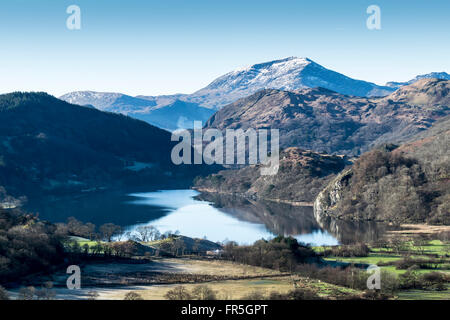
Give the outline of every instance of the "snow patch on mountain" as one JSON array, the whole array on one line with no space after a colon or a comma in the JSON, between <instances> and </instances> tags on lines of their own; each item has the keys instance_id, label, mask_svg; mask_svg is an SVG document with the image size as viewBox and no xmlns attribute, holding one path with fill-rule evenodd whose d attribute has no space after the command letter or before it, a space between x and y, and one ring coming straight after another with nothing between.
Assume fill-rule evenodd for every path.
<instances>
[{"instance_id":1,"label":"snow patch on mountain","mask_svg":"<svg viewBox=\"0 0 450 320\"><path fill-rule=\"evenodd\" d=\"M188 97L188 101L194 102L206 107L218 109L225 105L233 102L240 98L248 96L262 89L277 89L291 91L306 88L321 87L335 91L344 94L358 96L384 96L392 92L392 88L377 85L369 82L352 79L341 74L325 68L311 60L307 58L290 57L285 59L257 64L230 72L218 78L206 87L196 92Z\"/></svg>"}]
</instances>

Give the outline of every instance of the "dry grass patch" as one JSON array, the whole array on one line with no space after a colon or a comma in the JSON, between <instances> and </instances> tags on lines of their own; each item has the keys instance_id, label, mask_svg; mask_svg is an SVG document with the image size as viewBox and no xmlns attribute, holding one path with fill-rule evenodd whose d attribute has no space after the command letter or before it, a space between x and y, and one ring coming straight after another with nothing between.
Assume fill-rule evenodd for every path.
<instances>
[{"instance_id":1,"label":"dry grass patch","mask_svg":"<svg viewBox=\"0 0 450 320\"><path fill-rule=\"evenodd\" d=\"M203 260L194 260L184 259L183 262L185 268L191 273L206 275L222 275L235 278L240 277L268 276L274 276L282 274L278 271L270 269L259 267L236 263L228 261L218 260L209 261Z\"/></svg>"},{"instance_id":2,"label":"dry grass patch","mask_svg":"<svg viewBox=\"0 0 450 320\"><path fill-rule=\"evenodd\" d=\"M293 289L292 283L289 279L289 277L274 277L272 278L268 278L241 280L230 280L206 283L207 286L216 292L217 298L223 300L239 300L257 291L267 297L273 290L282 293L286 293ZM155 285L153 286L137 287L132 290L112 290L100 292L100 299L122 300L128 292L136 292L146 300L166 300L165 296L168 291L180 285ZM190 291L199 286L204 284L182 284L189 291Z\"/></svg>"}]
</instances>

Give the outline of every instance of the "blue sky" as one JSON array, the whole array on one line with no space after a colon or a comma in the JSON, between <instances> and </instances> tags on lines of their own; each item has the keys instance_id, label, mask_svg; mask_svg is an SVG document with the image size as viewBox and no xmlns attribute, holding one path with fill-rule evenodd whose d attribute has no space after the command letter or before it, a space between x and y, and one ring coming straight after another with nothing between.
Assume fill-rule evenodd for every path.
<instances>
[{"instance_id":1,"label":"blue sky","mask_svg":"<svg viewBox=\"0 0 450 320\"><path fill-rule=\"evenodd\" d=\"M416 75L436 71L450 72L450 0L425 1L421 0L353 1L249 0L245 1L129 0L125 1L107 0L43 0L39 1L21 0L1 0L0 8L0 92L23 91L45 91L58 96L67 92L80 90L113 91L134 95L143 94L148 95L167 94L179 92L190 93L206 85L216 77L239 67L290 56L308 57L326 67L355 78L383 84L387 81L408 80ZM66 29L66 8L73 3L81 8L81 30L74 31ZM367 30L366 25L366 8L374 3L381 8L381 30Z\"/></svg>"}]
</instances>

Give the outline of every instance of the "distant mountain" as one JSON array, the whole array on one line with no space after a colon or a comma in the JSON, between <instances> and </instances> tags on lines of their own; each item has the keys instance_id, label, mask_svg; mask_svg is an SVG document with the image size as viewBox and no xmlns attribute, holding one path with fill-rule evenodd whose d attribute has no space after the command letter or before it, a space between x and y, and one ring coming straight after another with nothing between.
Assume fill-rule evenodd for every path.
<instances>
[{"instance_id":1,"label":"distant mountain","mask_svg":"<svg viewBox=\"0 0 450 320\"><path fill-rule=\"evenodd\" d=\"M236 70L219 77L206 87L188 96L189 101L194 102L206 107L218 109L225 105L252 94L263 89L276 89L289 91L306 88L322 87L343 94L357 96L384 96L394 91L392 88L380 86L369 82L353 79L341 74L325 68L311 60L307 58L290 57L285 59L272 61L253 65L249 67Z\"/></svg>"},{"instance_id":2,"label":"distant mountain","mask_svg":"<svg viewBox=\"0 0 450 320\"><path fill-rule=\"evenodd\" d=\"M165 106L173 103L177 100L181 100L185 101L188 96L188 94L173 94L171 95L147 96L143 95L136 96L136 98L153 101L155 102L157 106L162 107L160 106Z\"/></svg>"},{"instance_id":3,"label":"distant mountain","mask_svg":"<svg viewBox=\"0 0 450 320\"><path fill-rule=\"evenodd\" d=\"M142 120L157 127L171 131L178 129L188 129L193 128L193 121L201 121L204 123L214 112L213 110L201 107L197 104L179 100L186 95L160 96L146 96L134 97L118 93L104 93L88 91L81 91L66 94L60 97L60 99L73 104L77 104L83 106L92 106L102 111L118 113Z\"/></svg>"},{"instance_id":4,"label":"distant mountain","mask_svg":"<svg viewBox=\"0 0 450 320\"><path fill-rule=\"evenodd\" d=\"M290 57L285 59L267 62L236 70L219 77L206 87L192 94L181 94L157 96L141 96L133 97L118 93L103 93L88 91L73 92L63 95L60 99L78 105L91 105L100 110L125 114L135 118L142 119L151 124L170 130L177 129L180 119L185 119L184 126L188 124L192 127L192 120L204 120L204 115L209 113L203 108L216 110L241 98L246 97L260 90L265 89L295 90L305 88L323 87L344 94L358 96L384 96L391 93L394 89L377 85L369 82L353 79L336 72L327 69L307 58ZM186 110L180 106L182 102L186 103ZM162 114L171 116L166 119L162 118ZM162 109L154 114L153 109ZM166 106L171 110L163 110ZM178 108L173 108L174 103Z\"/></svg>"},{"instance_id":5,"label":"distant mountain","mask_svg":"<svg viewBox=\"0 0 450 320\"><path fill-rule=\"evenodd\" d=\"M192 129L194 121L200 121L204 124L211 117L214 112L213 110L206 108L200 107L196 104L178 100L168 105L147 111L130 113L128 114L133 117L147 122L155 126L171 131L178 129Z\"/></svg>"},{"instance_id":6,"label":"distant mountain","mask_svg":"<svg viewBox=\"0 0 450 320\"><path fill-rule=\"evenodd\" d=\"M93 106L99 110L104 111L126 114L138 111L144 111L157 105L154 100L141 99L119 93L94 92L92 91L80 91L76 92L71 92L60 97L60 99L72 104L75 104L83 106L89 105Z\"/></svg>"},{"instance_id":7,"label":"distant mountain","mask_svg":"<svg viewBox=\"0 0 450 320\"><path fill-rule=\"evenodd\" d=\"M386 86L394 89L397 89L403 86L411 84L417 81L422 79L433 78L448 80L450 80L450 74L449 74L445 72L432 72L430 73L416 76L415 78L405 82L388 82L387 81Z\"/></svg>"},{"instance_id":8,"label":"distant mountain","mask_svg":"<svg viewBox=\"0 0 450 320\"><path fill-rule=\"evenodd\" d=\"M194 177L204 171L209 173L212 167L202 166L174 166L170 158L172 148L176 142L171 142L171 133L140 121L123 115L104 112L92 108L69 104L44 93L12 93L0 96L0 184L13 196L29 195L36 193L46 193L51 194L73 190L77 191L142 185L159 187L168 186L188 186Z\"/></svg>"},{"instance_id":9,"label":"distant mountain","mask_svg":"<svg viewBox=\"0 0 450 320\"><path fill-rule=\"evenodd\" d=\"M323 88L305 89L292 92L273 89L265 89L224 107L212 116L206 124L205 128L230 129L266 128L279 129L281 147L296 147L329 153L337 153L351 155L357 155L387 141L404 140L431 126L434 121L450 114L450 81L434 79L424 79L402 88L386 97L376 98L366 98L343 95Z\"/></svg>"}]
</instances>

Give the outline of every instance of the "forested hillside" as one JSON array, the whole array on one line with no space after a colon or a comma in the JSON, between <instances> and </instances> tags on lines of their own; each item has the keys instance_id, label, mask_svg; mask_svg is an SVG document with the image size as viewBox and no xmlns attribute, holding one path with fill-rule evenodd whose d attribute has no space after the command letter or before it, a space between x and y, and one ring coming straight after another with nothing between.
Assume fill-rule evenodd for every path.
<instances>
[{"instance_id":1,"label":"forested hillside","mask_svg":"<svg viewBox=\"0 0 450 320\"><path fill-rule=\"evenodd\" d=\"M315 213L322 216L327 215L344 219L391 221L395 223L416 222L425 222L441 224L450 224L450 149L450 119L446 118L438 122L430 129L421 133L409 142L399 146L391 145L386 148L373 150L362 155L354 164L351 169L342 173L329 184L316 200L315 205Z\"/></svg>"},{"instance_id":2,"label":"forested hillside","mask_svg":"<svg viewBox=\"0 0 450 320\"><path fill-rule=\"evenodd\" d=\"M73 190L89 190L93 188L110 188L134 185L158 186L160 188L171 185L188 186L195 176L213 168L204 166L174 166L170 158L172 148L175 142L170 142L171 134L144 122L121 115L104 112L90 108L69 104L44 93L17 93L0 95L0 186L4 186L9 194L15 196L28 195L36 193L50 193Z\"/></svg>"}]
</instances>

